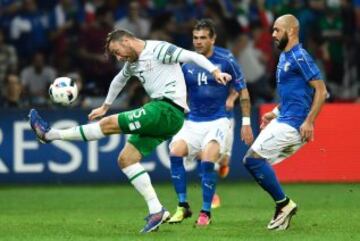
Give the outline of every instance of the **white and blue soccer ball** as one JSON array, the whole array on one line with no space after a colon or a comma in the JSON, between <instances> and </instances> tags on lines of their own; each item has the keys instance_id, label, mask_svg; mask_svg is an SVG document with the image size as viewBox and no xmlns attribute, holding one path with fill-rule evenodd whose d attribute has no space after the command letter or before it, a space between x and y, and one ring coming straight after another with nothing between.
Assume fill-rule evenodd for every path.
<instances>
[{"instance_id":1,"label":"white and blue soccer ball","mask_svg":"<svg viewBox=\"0 0 360 241\"><path fill-rule=\"evenodd\" d=\"M57 104L64 105L69 105L74 102L77 98L78 94L78 88L74 79L67 77L59 77L54 80L54 82L50 85L49 90L49 94L52 101Z\"/></svg>"}]
</instances>

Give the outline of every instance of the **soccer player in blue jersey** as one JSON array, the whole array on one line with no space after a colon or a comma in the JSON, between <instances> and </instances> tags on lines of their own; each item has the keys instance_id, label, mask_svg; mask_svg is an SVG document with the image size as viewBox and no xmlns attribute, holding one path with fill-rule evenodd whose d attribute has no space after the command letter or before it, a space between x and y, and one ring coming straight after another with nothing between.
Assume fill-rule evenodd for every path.
<instances>
[{"instance_id":1,"label":"soccer player in blue jersey","mask_svg":"<svg viewBox=\"0 0 360 241\"><path fill-rule=\"evenodd\" d=\"M201 184L203 196L203 204L198 218L196 222L196 226L207 226L211 221L211 202L215 192L216 182L216 174L214 170L214 164L221 156L225 149L226 136L230 127L230 122L226 108L226 101L232 87L239 92L243 118L243 125L241 131L241 138L248 144L252 143L253 139L252 130L250 124L250 99L241 70L229 51L218 47L214 46L216 35L212 21L207 19L202 19L196 24L193 30L193 44L197 52L203 54L215 65L232 76L231 82L226 85L218 84L208 71L194 64L188 63L183 65L182 67L185 78L188 92L188 100L190 107L190 111L182 128L174 137L170 145L171 176L178 199L178 206L176 211L169 221L169 223L177 223L181 222L186 218L192 215L187 199L186 186L186 174L183 161L183 156L192 159L199 155L201 160Z\"/></svg>"},{"instance_id":2,"label":"soccer player in blue jersey","mask_svg":"<svg viewBox=\"0 0 360 241\"><path fill-rule=\"evenodd\" d=\"M264 114L262 118L261 128L262 130L244 157L244 165L261 187L268 192L276 204L275 214L267 226L268 230L284 230L288 228L292 217L296 212L297 206L283 191L271 165L278 163L296 152L302 146L306 143L313 140L314 126L314 122L327 96L327 90L318 68L313 60L299 42L299 21L292 15L287 14L280 17L274 23L272 36L278 48L282 50L276 72L277 88L280 101L276 108L272 111Z\"/></svg>"}]
</instances>

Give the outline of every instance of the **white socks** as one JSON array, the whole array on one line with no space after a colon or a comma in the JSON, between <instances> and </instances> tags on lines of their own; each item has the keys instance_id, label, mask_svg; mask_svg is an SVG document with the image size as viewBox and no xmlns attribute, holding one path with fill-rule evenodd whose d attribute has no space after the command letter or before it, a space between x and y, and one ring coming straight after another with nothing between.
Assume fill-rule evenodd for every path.
<instances>
[{"instance_id":1,"label":"white socks","mask_svg":"<svg viewBox=\"0 0 360 241\"><path fill-rule=\"evenodd\" d=\"M45 134L45 138L50 141L55 140L65 140L69 141L78 140L88 141L97 140L102 138L105 137L100 127L99 121L95 123L93 123L74 127L66 129L50 129L50 131L49 132Z\"/></svg>"},{"instance_id":2,"label":"white socks","mask_svg":"<svg viewBox=\"0 0 360 241\"><path fill-rule=\"evenodd\" d=\"M148 174L140 163L136 163L127 167L122 169L122 170L129 180L140 194L143 196L148 206L149 211L150 215L161 211L162 210L162 206L152 185L151 182L150 178Z\"/></svg>"}]
</instances>

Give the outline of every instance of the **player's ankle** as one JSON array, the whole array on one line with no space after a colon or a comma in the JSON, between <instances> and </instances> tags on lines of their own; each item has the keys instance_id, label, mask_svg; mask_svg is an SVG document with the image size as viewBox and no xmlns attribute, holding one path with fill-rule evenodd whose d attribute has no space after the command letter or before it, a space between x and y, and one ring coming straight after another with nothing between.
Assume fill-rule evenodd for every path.
<instances>
[{"instance_id":1,"label":"player's ankle","mask_svg":"<svg viewBox=\"0 0 360 241\"><path fill-rule=\"evenodd\" d=\"M179 202L178 205L179 207L190 208L190 204L189 206L188 202Z\"/></svg>"},{"instance_id":2,"label":"player's ankle","mask_svg":"<svg viewBox=\"0 0 360 241\"><path fill-rule=\"evenodd\" d=\"M286 206L290 201L290 200L287 196L285 199L279 202L276 202L277 207L282 208Z\"/></svg>"},{"instance_id":3,"label":"player's ankle","mask_svg":"<svg viewBox=\"0 0 360 241\"><path fill-rule=\"evenodd\" d=\"M209 211L201 210L200 213L205 213L210 219L211 217L211 212Z\"/></svg>"}]
</instances>

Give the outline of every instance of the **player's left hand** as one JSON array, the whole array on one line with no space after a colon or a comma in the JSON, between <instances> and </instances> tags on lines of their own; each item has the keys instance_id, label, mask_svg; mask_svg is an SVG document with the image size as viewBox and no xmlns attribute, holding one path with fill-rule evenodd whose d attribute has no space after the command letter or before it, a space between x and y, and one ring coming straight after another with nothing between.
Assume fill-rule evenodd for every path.
<instances>
[{"instance_id":1,"label":"player's left hand","mask_svg":"<svg viewBox=\"0 0 360 241\"><path fill-rule=\"evenodd\" d=\"M314 128L313 123L311 123L307 121L305 121L300 127L300 133L302 141L305 142L313 141L314 139Z\"/></svg>"},{"instance_id":2,"label":"player's left hand","mask_svg":"<svg viewBox=\"0 0 360 241\"><path fill-rule=\"evenodd\" d=\"M241 129L241 141L242 139L245 143L245 144L249 145L253 142L254 138L251 126L249 125L243 125Z\"/></svg>"}]
</instances>

